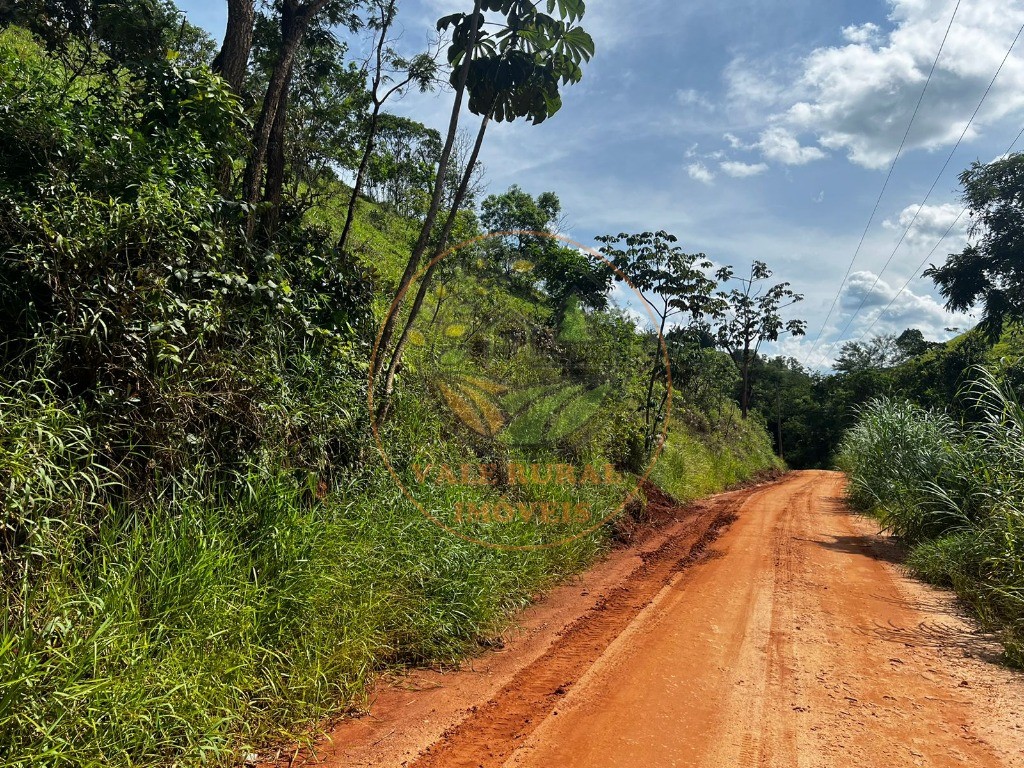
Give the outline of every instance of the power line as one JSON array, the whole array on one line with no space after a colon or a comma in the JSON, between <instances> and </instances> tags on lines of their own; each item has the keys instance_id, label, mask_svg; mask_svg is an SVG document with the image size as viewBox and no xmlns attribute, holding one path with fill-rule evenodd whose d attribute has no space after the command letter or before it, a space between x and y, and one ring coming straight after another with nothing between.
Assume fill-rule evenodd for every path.
<instances>
[{"instance_id":1,"label":"power line","mask_svg":"<svg viewBox=\"0 0 1024 768\"><path fill-rule=\"evenodd\" d=\"M914 110L898 149L892 161L870 216L842 281L838 289L827 314L807 356L811 356L817 347L826 326L833 313L868 233L892 175L895 166L901 154L926 93L962 1L958 0L956 4Z\"/></svg>"},{"instance_id":2,"label":"power line","mask_svg":"<svg viewBox=\"0 0 1024 768\"><path fill-rule=\"evenodd\" d=\"M860 303L840 333L839 337L828 345L828 350L834 349L835 345L844 339L848 330L865 305L877 286L882 276L893 260L898 250L913 227L923 209L974 121L1024 30L1023 23L984 92L973 113L946 159L943 165L929 189L924 199L918 207L908 225L904 230L881 270L876 274L875 279L870 288L863 296Z\"/></svg>"},{"instance_id":3,"label":"power line","mask_svg":"<svg viewBox=\"0 0 1024 768\"><path fill-rule=\"evenodd\" d=\"M877 323L893 305L899 297L906 290L941 244L954 228L962 216L967 212L968 208L964 206L950 225L903 285L857 340L858 343L864 340ZM1024 134L1024 128L1021 129L1003 155L1009 155L1013 148Z\"/></svg>"},{"instance_id":4,"label":"power line","mask_svg":"<svg viewBox=\"0 0 1024 768\"><path fill-rule=\"evenodd\" d=\"M965 206L958 214L936 243L907 280L886 306L876 317L863 333L857 341L859 343L863 340L877 323L892 306L902 293L906 290L941 244L955 227L959 221L968 210Z\"/></svg>"}]
</instances>

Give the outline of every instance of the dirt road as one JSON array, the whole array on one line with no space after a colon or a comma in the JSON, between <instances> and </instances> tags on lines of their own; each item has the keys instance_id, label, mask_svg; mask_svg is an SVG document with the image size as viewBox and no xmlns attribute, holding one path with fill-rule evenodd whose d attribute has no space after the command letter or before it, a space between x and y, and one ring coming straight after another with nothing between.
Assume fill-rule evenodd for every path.
<instances>
[{"instance_id":1,"label":"dirt road","mask_svg":"<svg viewBox=\"0 0 1024 768\"><path fill-rule=\"evenodd\" d=\"M503 648L454 673L421 672L379 686L368 717L344 723L316 756L329 765L497 768L811 766L1024 766L1024 676L992 663L1000 649L959 616L950 595L910 580L899 570L893 545L870 522L848 512L841 503L842 477L834 473L801 471L775 483L716 497L701 507L682 512L645 543L617 553L574 584L561 587L528 612Z\"/></svg>"}]
</instances>

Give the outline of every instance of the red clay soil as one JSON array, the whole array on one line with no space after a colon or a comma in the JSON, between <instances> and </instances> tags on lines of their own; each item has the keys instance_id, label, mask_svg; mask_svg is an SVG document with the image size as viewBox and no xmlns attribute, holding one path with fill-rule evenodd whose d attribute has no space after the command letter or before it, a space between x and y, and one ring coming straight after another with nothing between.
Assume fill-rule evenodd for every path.
<instances>
[{"instance_id":1,"label":"red clay soil","mask_svg":"<svg viewBox=\"0 0 1024 768\"><path fill-rule=\"evenodd\" d=\"M334 766L525 768L720 766L1024 766L1024 676L992 663L1000 649L958 614L951 596L908 579L900 570L892 543L841 504L842 475L802 471L773 483L717 496L694 508L677 510L657 534L616 552L574 583L557 588L524 614L501 648L449 674L422 671L378 684L368 716L344 722L305 762Z\"/></svg>"}]
</instances>

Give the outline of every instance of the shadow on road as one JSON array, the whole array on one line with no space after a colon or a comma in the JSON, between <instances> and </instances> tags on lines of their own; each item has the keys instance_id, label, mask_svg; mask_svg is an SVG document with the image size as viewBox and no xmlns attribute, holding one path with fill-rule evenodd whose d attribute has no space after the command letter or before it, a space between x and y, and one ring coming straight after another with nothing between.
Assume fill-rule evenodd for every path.
<instances>
[{"instance_id":1,"label":"shadow on road","mask_svg":"<svg viewBox=\"0 0 1024 768\"><path fill-rule=\"evenodd\" d=\"M827 535L820 539L804 539L823 548L841 553L862 556L898 565L902 563L905 554L903 548L896 542L886 537L871 535L843 535L837 536Z\"/></svg>"},{"instance_id":2,"label":"shadow on road","mask_svg":"<svg viewBox=\"0 0 1024 768\"><path fill-rule=\"evenodd\" d=\"M965 622L924 621L912 626L902 626L892 623L879 623L856 630L860 634L878 640L915 647L930 647L958 656L975 657L990 663L1004 663L1003 649L995 635L972 627L974 623L952 593L936 589L931 599L916 596L912 599L903 599L879 594L871 595L873 599L911 611L928 613L937 616L949 616L951 610ZM880 532L875 534L824 535L820 538L803 540L834 552L870 558L904 568L907 549L895 539ZM860 514L850 508L842 496L823 497L821 507L823 513L847 517Z\"/></svg>"},{"instance_id":3,"label":"shadow on road","mask_svg":"<svg viewBox=\"0 0 1024 768\"><path fill-rule=\"evenodd\" d=\"M876 624L872 627L855 630L860 634L875 639L917 648L926 647L965 657L975 657L987 662L999 664L1004 662L1002 647L993 634L972 630L961 625L938 622L926 621L913 626L905 627L892 624Z\"/></svg>"}]
</instances>

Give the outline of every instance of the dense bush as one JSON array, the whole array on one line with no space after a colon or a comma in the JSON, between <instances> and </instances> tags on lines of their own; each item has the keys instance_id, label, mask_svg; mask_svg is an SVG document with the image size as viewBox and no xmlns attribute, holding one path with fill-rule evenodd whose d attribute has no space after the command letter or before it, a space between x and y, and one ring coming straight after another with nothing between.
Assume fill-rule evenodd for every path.
<instances>
[{"instance_id":1,"label":"dense bush","mask_svg":"<svg viewBox=\"0 0 1024 768\"><path fill-rule=\"evenodd\" d=\"M165 50L168 37L181 39L188 26L141 39L130 17L111 16L112 8L158 8L154 21L178 18L164 0L128 4L57 4L55 14L78 12L87 29L47 26L52 4L30 3L16 13L52 31L51 49L17 26L0 29L0 615L0 763L11 766L237 765L240 752L314 729L320 720L356 705L371 674L388 664L459 659L550 582L582 568L607 546L610 531L600 528L563 546L537 551L501 551L470 544L439 529L411 507L375 457L367 398L369 343L416 238L418 223L360 202L348 251L340 253L337 202L347 193L326 159L316 174L293 168L282 204L267 217L268 202L241 204L234 192L251 127L240 98L206 66L200 39L189 57ZM382 438L397 464L423 456L455 463L505 451L503 443L458 444L427 373L435 339L451 339L450 370L467 377L500 376L525 415L519 442L526 459L612 463L624 471L641 469L647 459L642 401L669 396L663 382L645 385L655 345L625 315L493 275L478 248L445 265L428 300L432 316L403 364ZM691 361L685 399L690 427L674 423L662 477L687 499L775 464L760 428L738 422L725 398L733 376L728 359L702 348ZM492 542L532 547L558 537L537 524L489 524ZM457 501L486 499L495 489L438 485L426 488L425 506L451 511ZM594 508L611 509L617 482L578 491ZM475 215L463 209L454 238L479 234Z\"/></svg>"},{"instance_id":2,"label":"dense bush","mask_svg":"<svg viewBox=\"0 0 1024 768\"><path fill-rule=\"evenodd\" d=\"M36 377L51 383L55 396L73 400L101 430L106 453L137 489L199 461L213 461L229 470L243 468L271 446L284 454L303 446L285 461L312 470L320 469L356 415L337 401L357 402L369 294L359 274L337 261L324 246L325 234L294 225L274 247L258 247L234 237L232 223L238 209L218 193L217 170L228 156L241 114L230 90L204 67L185 69L170 61L142 77L122 70L111 73L85 57L79 69L45 54L25 32L12 27L0 33L0 127L5 140L0 148L0 364L11 379ZM310 455L310 434L320 438L319 455Z\"/></svg>"}]
</instances>

